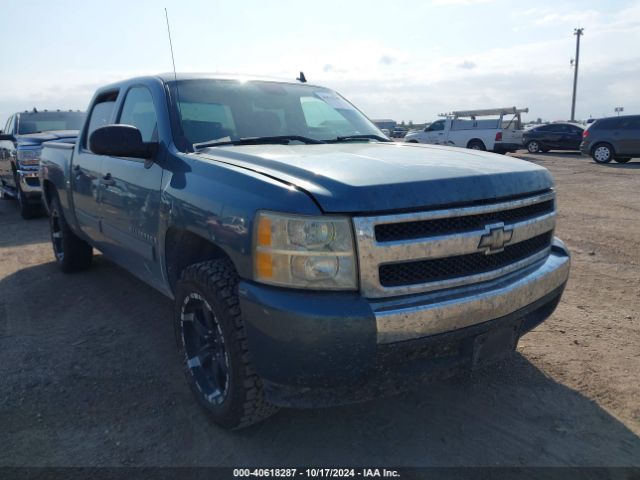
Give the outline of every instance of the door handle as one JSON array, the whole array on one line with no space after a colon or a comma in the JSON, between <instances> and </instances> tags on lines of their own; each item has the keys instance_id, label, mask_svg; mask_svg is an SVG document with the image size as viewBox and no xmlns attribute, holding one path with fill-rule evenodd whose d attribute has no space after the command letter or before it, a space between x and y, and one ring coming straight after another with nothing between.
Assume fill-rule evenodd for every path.
<instances>
[{"instance_id":1,"label":"door handle","mask_svg":"<svg viewBox=\"0 0 640 480\"><path fill-rule=\"evenodd\" d=\"M80 172L81 167L79 166L81 165L78 164L74 165L73 170L76 172Z\"/></svg>"},{"instance_id":2,"label":"door handle","mask_svg":"<svg viewBox=\"0 0 640 480\"><path fill-rule=\"evenodd\" d=\"M110 186L115 184L115 182L112 178L111 174L109 173L108 173L102 177L101 182L102 184L106 186Z\"/></svg>"}]
</instances>

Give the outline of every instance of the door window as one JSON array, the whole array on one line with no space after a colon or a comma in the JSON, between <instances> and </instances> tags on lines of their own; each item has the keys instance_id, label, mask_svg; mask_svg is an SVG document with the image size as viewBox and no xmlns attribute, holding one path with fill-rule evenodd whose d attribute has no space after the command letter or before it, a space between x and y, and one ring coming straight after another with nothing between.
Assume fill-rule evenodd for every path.
<instances>
[{"instance_id":1,"label":"door window","mask_svg":"<svg viewBox=\"0 0 640 480\"><path fill-rule=\"evenodd\" d=\"M118 93L117 91L100 95L96 100L90 114L87 130L84 135L83 141L82 145L86 148L90 148L89 140L91 135L96 129L111 123L113 116L113 112Z\"/></svg>"},{"instance_id":2,"label":"door window","mask_svg":"<svg viewBox=\"0 0 640 480\"><path fill-rule=\"evenodd\" d=\"M431 124L428 131L439 131L444 130L444 121L440 120Z\"/></svg>"},{"instance_id":3,"label":"door window","mask_svg":"<svg viewBox=\"0 0 640 480\"><path fill-rule=\"evenodd\" d=\"M127 93L122 109L118 123L120 124L131 125L137 128L141 133L143 142L148 142L157 141L157 117L152 96L149 90L145 87L132 87Z\"/></svg>"}]
</instances>

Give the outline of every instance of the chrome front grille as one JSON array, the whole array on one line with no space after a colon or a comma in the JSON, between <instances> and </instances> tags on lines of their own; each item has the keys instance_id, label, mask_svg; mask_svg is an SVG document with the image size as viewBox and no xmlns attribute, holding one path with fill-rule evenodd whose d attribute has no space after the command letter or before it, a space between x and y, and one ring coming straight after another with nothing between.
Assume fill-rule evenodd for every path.
<instances>
[{"instance_id":1,"label":"chrome front grille","mask_svg":"<svg viewBox=\"0 0 640 480\"><path fill-rule=\"evenodd\" d=\"M357 238L361 289L366 297L375 298L431 291L487 281L516 271L543 259L549 255L555 224L555 195L552 190L541 194L506 202L416 213L353 218Z\"/></svg>"}]
</instances>

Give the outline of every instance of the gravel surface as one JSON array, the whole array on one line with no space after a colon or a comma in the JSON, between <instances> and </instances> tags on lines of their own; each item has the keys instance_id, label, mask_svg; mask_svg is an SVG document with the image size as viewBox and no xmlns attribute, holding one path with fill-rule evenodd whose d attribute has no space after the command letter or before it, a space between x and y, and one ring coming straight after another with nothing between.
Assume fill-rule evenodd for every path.
<instances>
[{"instance_id":1,"label":"gravel surface","mask_svg":"<svg viewBox=\"0 0 640 480\"><path fill-rule=\"evenodd\" d=\"M640 179L640 163L597 165L575 154L521 155L552 170L557 183L559 206L558 234L573 251L573 270L563 301L550 319L521 340L517 352L496 367L425 388L415 392L356 405L320 410L284 410L264 423L239 432L226 432L211 424L193 400L179 366L171 323L171 302L99 255L90 271L72 275L61 274L53 262L46 219L21 220L13 201L0 201L0 466L61 466L308 465L323 466L532 465L619 466L640 465Z\"/></svg>"}]
</instances>

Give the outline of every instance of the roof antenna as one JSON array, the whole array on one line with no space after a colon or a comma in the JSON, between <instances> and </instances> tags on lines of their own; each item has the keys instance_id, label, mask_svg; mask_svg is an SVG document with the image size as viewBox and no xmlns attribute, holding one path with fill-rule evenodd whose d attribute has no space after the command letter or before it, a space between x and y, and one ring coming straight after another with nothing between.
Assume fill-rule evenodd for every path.
<instances>
[{"instance_id":1,"label":"roof antenna","mask_svg":"<svg viewBox=\"0 0 640 480\"><path fill-rule=\"evenodd\" d=\"M302 83L307 83L306 76L305 78L304 72L300 71L299 77L298 77L295 79Z\"/></svg>"},{"instance_id":2,"label":"roof antenna","mask_svg":"<svg viewBox=\"0 0 640 480\"><path fill-rule=\"evenodd\" d=\"M174 76L174 80L176 85L177 105L181 116L182 116L181 111L178 86L176 69L175 66L175 61L173 49L172 42L171 34L167 8L165 6L165 13L168 35L169 39L170 47L172 62Z\"/></svg>"}]
</instances>

